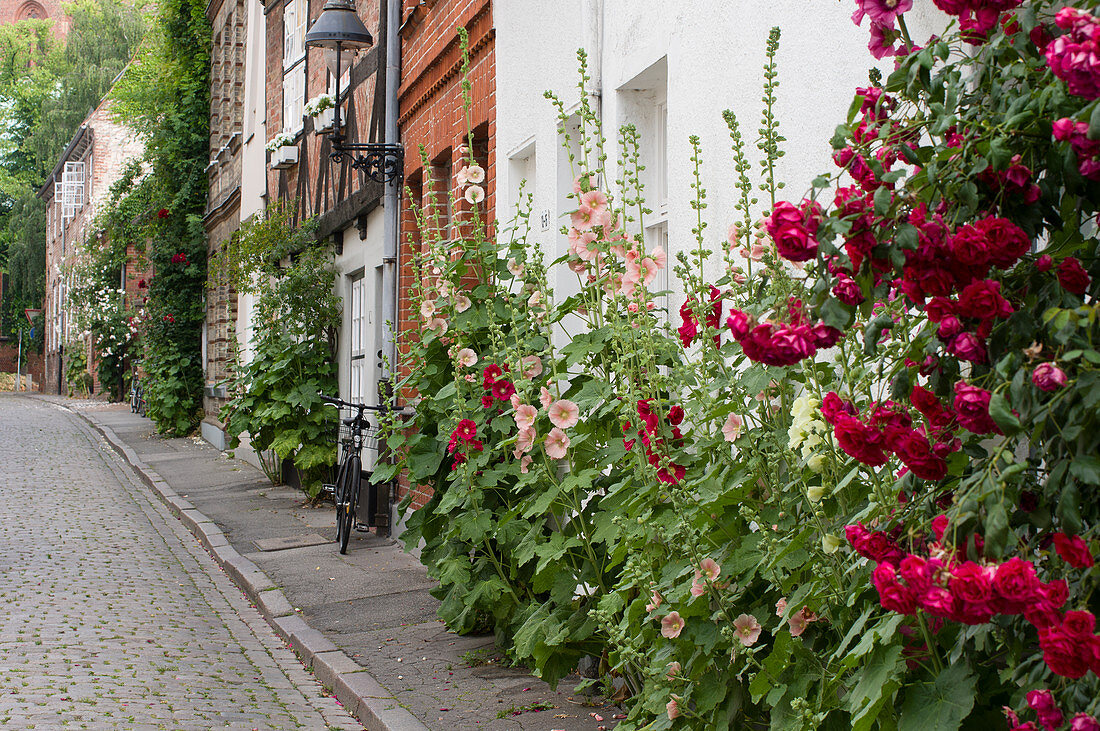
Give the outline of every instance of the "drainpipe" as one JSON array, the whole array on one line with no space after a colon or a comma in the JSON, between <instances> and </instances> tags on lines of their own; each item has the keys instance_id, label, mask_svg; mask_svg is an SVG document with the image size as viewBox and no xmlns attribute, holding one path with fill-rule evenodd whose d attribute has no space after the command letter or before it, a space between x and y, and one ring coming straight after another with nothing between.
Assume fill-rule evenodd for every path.
<instances>
[{"instance_id":1,"label":"drainpipe","mask_svg":"<svg viewBox=\"0 0 1100 731\"><path fill-rule=\"evenodd\" d=\"M396 358L397 298L398 259L400 228L399 194L404 178L396 178L386 183L384 192L383 297L382 317L383 321L382 353L389 364L384 366L382 377L387 389L392 388L395 377ZM398 96L400 80L400 61L401 45L400 38L401 0L382 0L387 3L386 20L386 84L384 142L393 144L398 143Z\"/></svg>"},{"instance_id":2,"label":"drainpipe","mask_svg":"<svg viewBox=\"0 0 1100 731\"><path fill-rule=\"evenodd\" d=\"M603 132L602 85L603 80L602 69L602 64L604 25L604 0L583 0L582 10L584 20L582 34L582 43L587 53L588 73L591 78L591 85L589 89L590 103L598 118L601 132ZM606 181L596 180L597 185L602 184Z\"/></svg>"}]
</instances>

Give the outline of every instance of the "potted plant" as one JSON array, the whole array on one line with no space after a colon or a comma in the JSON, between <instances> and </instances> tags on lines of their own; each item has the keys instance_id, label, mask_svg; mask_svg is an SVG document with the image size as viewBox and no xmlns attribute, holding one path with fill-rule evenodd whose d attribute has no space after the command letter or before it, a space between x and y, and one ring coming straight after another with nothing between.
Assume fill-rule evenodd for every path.
<instances>
[{"instance_id":1,"label":"potted plant","mask_svg":"<svg viewBox=\"0 0 1100 731\"><path fill-rule=\"evenodd\" d=\"M271 154L271 166L276 169L284 169L290 167L298 162L298 148L295 144L295 135L288 132L280 132L272 138L265 147Z\"/></svg>"},{"instance_id":2,"label":"potted plant","mask_svg":"<svg viewBox=\"0 0 1100 731\"><path fill-rule=\"evenodd\" d=\"M330 131L334 128L335 112L335 101L332 95L326 93L322 93L308 101L305 105L305 112L314 118L315 130L318 133Z\"/></svg>"}]
</instances>

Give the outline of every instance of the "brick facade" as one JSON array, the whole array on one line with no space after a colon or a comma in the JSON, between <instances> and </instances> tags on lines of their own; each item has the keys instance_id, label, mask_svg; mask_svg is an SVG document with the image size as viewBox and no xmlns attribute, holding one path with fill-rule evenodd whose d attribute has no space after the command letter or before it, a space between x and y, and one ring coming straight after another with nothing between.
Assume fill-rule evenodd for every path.
<instances>
[{"instance_id":1,"label":"brick facade","mask_svg":"<svg viewBox=\"0 0 1100 731\"><path fill-rule=\"evenodd\" d=\"M213 257L231 237L240 225L244 107L245 103L245 46L247 26L247 5L245 0L216 0L207 7L207 15L212 27L210 133L208 175L208 205L204 220L209 258ZM221 429L219 414L227 399L224 381L232 375L233 353L236 331L237 293L227 285L208 288L205 329L204 400L205 421Z\"/></svg>"},{"instance_id":2,"label":"brick facade","mask_svg":"<svg viewBox=\"0 0 1100 731\"><path fill-rule=\"evenodd\" d=\"M107 199L110 187L120 176L126 164L143 155L143 144L133 130L109 118L109 102L103 101L84 121L63 153L54 170L37 195L45 201L47 209L46 253L46 287L44 309L45 333L45 390L50 393L64 393L64 349L70 345L84 348L88 356L88 368L95 379L94 390L101 390L95 370L95 350L90 338L75 332L65 302L69 284L67 280L68 272L85 247L102 235L93 229L94 218ZM66 214L59 194L68 162L83 164L83 190L79 198L79 208ZM130 248L124 272L120 274L119 286L138 294L134 281L149 277L148 266L143 257ZM126 305L136 307L141 301L131 299Z\"/></svg>"},{"instance_id":3,"label":"brick facade","mask_svg":"<svg viewBox=\"0 0 1100 731\"><path fill-rule=\"evenodd\" d=\"M495 201L495 75L494 32L491 0L405 0L402 28L402 67L399 100L399 130L406 152L405 172L407 189L412 194L403 201L399 283L399 332L403 337L414 336L420 331L419 313L413 311L409 293L414 275L413 262L420 252L419 236L412 206L444 205L448 189L452 193L454 209L448 215L455 236L461 235L461 225L470 209L455 181L455 173L466 164L460 150L464 147L471 149L476 160L486 169L486 220L493 220ZM469 35L472 140L468 135L460 88L462 55L456 27L465 27ZM411 503L420 508L432 496L426 488L419 487ZM403 498L410 488L402 479L398 495ZM429 164L425 167L419 155L422 146Z\"/></svg>"},{"instance_id":4,"label":"brick facade","mask_svg":"<svg viewBox=\"0 0 1100 731\"><path fill-rule=\"evenodd\" d=\"M54 21L52 32L55 38L59 40L65 39L71 26L71 19L65 13L60 0L0 0L0 26L30 19L46 19Z\"/></svg>"}]
</instances>

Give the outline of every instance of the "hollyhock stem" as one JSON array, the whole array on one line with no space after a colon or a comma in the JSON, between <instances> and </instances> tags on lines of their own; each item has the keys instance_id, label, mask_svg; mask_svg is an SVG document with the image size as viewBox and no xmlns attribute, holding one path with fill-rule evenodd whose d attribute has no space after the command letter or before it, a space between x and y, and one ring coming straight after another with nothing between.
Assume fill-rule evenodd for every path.
<instances>
[{"instance_id":1,"label":"hollyhock stem","mask_svg":"<svg viewBox=\"0 0 1100 731\"><path fill-rule=\"evenodd\" d=\"M906 45L907 49L915 47L910 37L905 20L903 15L898 15L897 19L901 33Z\"/></svg>"}]
</instances>

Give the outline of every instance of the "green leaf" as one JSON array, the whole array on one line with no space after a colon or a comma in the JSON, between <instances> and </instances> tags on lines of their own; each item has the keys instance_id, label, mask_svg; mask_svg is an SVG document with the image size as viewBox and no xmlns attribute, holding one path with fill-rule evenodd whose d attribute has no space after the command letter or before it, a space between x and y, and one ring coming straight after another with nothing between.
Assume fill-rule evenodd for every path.
<instances>
[{"instance_id":1,"label":"green leaf","mask_svg":"<svg viewBox=\"0 0 1100 731\"><path fill-rule=\"evenodd\" d=\"M1095 455L1078 455L1071 463L1069 469L1071 474L1082 482L1094 485L1100 485L1100 458Z\"/></svg>"},{"instance_id":2,"label":"green leaf","mask_svg":"<svg viewBox=\"0 0 1100 731\"><path fill-rule=\"evenodd\" d=\"M990 415L997 424L1008 437L1018 433L1022 430L1022 426L1018 418L1013 412L1006 398L1000 393L994 393L991 398L989 408Z\"/></svg>"},{"instance_id":3,"label":"green leaf","mask_svg":"<svg viewBox=\"0 0 1100 731\"><path fill-rule=\"evenodd\" d=\"M927 682L914 684L908 688L897 731L956 731L974 706L976 680L965 663L958 663L945 668L932 683Z\"/></svg>"},{"instance_id":4,"label":"green leaf","mask_svg":"<svg viewBox=\"0 0 1100 731\"><path fill-rule=\"evenodd\" d=\"M1092 111L1089 117L1089 125L1087 134L1088 140L1096 140L1100 139L1100 103L1095 103L1094 101Z\"/></svg>"},{"instance_id":5,"label":"green leaf","mask_svg":"<svg viewBox=\"0 0 1100 731\"><path fill-rule=\"evenodd\" d=\"M845 699L846 708L851 713L853 728L865 729L870 728L883 706L898 686L896 678L903 664L900 657L901 645L879 646L867 661L856 685Z\"/></svg>"}]
</instances>

